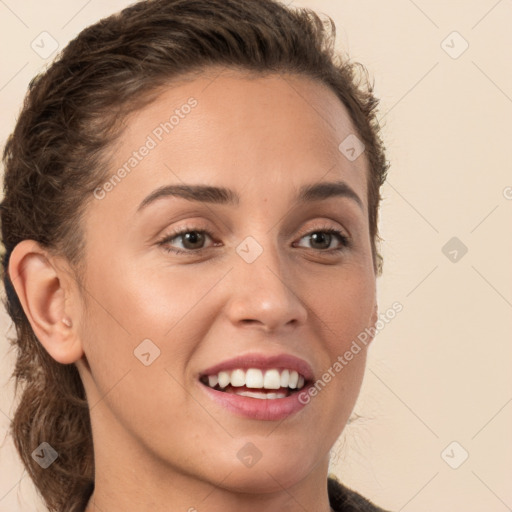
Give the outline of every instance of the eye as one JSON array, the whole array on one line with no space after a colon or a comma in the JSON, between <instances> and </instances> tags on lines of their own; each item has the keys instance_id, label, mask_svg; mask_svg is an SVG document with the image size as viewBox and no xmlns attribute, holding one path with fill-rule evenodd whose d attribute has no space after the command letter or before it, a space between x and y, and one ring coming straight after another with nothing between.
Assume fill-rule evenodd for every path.
<instances>
[{"instance_id":1,"label":"eye","mask_svg":"<svg viewBox=\"0 0 512 512\"><path fill-rule=\"evenodd\" d=\"M165 251L177 254L196 254L208 248L204 246L206 238L212 238L211 234L206 230L186 227L168 234L156 243L161 246L162 246ZM170 246L171 243L177 239L181 241L183 249Z\"/></svg>"},{"instance_id":2,"label":"eye","mask_svg":"<svg viewBox=\"0 0 512 512\"><path fill-rule=\"evenodd\" d=\"M349 239L342 231L329 227L323 227L310 232L302 237L301 240L309 238L309 241L312 245L314 249L329 253L342 251L350 245ZM331 244L337 239L340 245L337 247L331 248Z\"/></svg>"},{"instance_id":3,"label":"eye","mask_svg":"<svg viewBox=\"0 0 512 512\"><path fill-rule=\"evenodd\" d=\"M172 232L166 235L156 243L167 252L176 254L191 255L196 255L209 248L204 246L207 238L212 239L212 235L208 230L196 227L186 227ZM338 253L350 246L350 239L341 231L328 226L318 228L301 237L301 240L309 237L309 241L315 250L326 253ZM177 240L182 244L182 248L177 248L171 244ZM337 239L340 246L332 248L331 245ZM300 246L295 243L294 246Z\"/></svg>"}]
</instances>

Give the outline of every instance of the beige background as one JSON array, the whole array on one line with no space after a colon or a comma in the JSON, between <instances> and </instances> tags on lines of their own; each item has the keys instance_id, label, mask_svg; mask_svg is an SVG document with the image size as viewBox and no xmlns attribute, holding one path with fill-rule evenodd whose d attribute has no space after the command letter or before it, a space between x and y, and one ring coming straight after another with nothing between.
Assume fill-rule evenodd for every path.
<instances>
[{"instance_id":1,"label":"beige background","mask_svg":"<svg viewBox=\"0 0 512 512\"><path fill-rule=\"evenodd\" d=\"M333 16L338 28L338 47L348 51L353 59L363 62L375 78L391 169L383 194L381 233L384 239L385 273L378 283L381 312L398 300L404 309L379 333L371 349L366 378L356 410L364 418L347 427L333 460L334 470L347 483L388 509L407 512L503 512L512 509L512 342L512 166L510 162L512 105L512 2L508 0L435 1L417 0L294 0L293 5L313 8ZM48 63L33 51L30 43L46 30L62 47L85 26L129 4L124 0L22 0L1 0L0 5L0 37L3 58L0 73L0 140L2 145L12 129L30 78ZM16 457L9 437L0 446L0 511L42 511L31 483ZM1 382L0 427L3 441L12 409L12 386L7 385L13 362L4 333L8 335L10 322L3 310L0 315ZM465 255L446 252L441 249L454 236L469 249ZM451 469L461 461L466 451L470 457L457 469Z\"/></svg>"}]
</instances>

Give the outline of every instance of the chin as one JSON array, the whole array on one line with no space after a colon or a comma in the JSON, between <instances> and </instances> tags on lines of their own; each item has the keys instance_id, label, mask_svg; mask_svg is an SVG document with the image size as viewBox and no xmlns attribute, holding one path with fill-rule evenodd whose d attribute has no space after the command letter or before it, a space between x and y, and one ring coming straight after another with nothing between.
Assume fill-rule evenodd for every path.
<instances>
[{"instance_id":1,"label":"chin","mask_svg":"<svg viewBox=\"0 0 512 512\"><path fill-rule=\"evenodd\" d=\"M289 452L283 454L273 451L271 456L265 457L263 453L260 459L250 465L246 465L238 460L234 463L232 458L226 466L224 470L215 472L213 477L217 483L220 474L230 475L219 485L235 492L244 493L266 494L281 491L298 483L312 471L314 464L308 465L297 451L292 457Z\"/></svg>"},{"instance_id":2,"label":"chin","mask_svg":"<svg viewBox=\"0 0 512 512\"><path fill-rule=\"evenodd\" d=\"M273 470L266 470L263 466L258 470L253 468L243 471L237 469L222 483L222 487L228 488L233 492L252 494L269 494L277 492L281 492L284 488L288 488L300 482L306 476L301 473L297 473L297 467L290 466L285 468L273 468Z\"/></svg>"}]
</instances>

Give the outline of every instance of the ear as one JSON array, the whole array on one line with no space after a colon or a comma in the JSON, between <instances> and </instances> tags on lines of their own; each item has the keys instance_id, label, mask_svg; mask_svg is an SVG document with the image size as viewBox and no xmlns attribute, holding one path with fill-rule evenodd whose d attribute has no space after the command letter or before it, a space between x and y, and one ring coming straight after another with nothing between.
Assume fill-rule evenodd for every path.
<instances>
[{"instance_id":1,"label":"ear","mask_svg":"<svg viewBox=\"0 0 512 512\"><path fill-rule=\"evenodd\" d=\"M70 297L73 289L71 271L57 267L57 260L36 242L32 240L25 240L16 245L12 252L9 260L8 273L24 311L36 336L52 358L63 364L69 364L75 362L84 355L77 328L72 325L72 318L77 314L70 309L72 303L78 303Z\"/></svg>"}]
</instances>

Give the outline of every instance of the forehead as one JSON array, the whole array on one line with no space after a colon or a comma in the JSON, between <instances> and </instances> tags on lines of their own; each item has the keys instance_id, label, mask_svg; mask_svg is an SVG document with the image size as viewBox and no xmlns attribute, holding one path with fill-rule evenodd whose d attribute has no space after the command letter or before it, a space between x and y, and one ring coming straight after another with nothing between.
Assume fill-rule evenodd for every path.
<instances>
[{"instance_id":1,"label":"forehead","mask_svg":"<svg viewBox=\"0 0 512 512\"><path fill-rule=\"evenodd\" d=\"M356 136L356 131L346 108L331 89L320 82L304 76L284 74L256 75L238 70L214 70L162 89L156 100L125 119L125 128L112 153L107 178L112 184L103 203L135 210L146 194L156 187L172 183L197 183L228 187L258 196L266 201L273 197L283 200L285 195L294 195L304 184L322 180L331 181L342 179L358 192L366 206L366 183L367 163L364 153L357 159L347 158L343 142Z\"/></svg>"}]
</instances>

